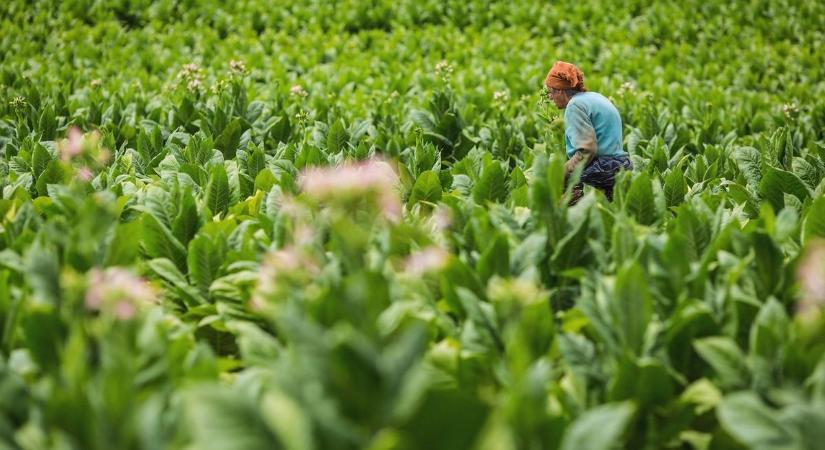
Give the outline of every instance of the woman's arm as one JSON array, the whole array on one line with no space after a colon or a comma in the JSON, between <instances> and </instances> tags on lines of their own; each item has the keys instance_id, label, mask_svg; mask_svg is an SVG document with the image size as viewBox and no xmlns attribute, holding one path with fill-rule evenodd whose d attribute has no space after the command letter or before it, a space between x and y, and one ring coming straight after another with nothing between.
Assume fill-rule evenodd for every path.
<instances>
[{"instance_id":1,"label":"woman's arm","mask_svg":"<svg viewBox=\"0 0 825 450\"><path fill-rule=\"evenodd\" d=\"M566 172L571 173L578 163L583 161L586 165L597 153L597 144L595 131L586 112L583 107L575 103L568 105L565 115L565 122L566 132L569 136L575 152L565 165Z\"/></svg>"}]
</instances>

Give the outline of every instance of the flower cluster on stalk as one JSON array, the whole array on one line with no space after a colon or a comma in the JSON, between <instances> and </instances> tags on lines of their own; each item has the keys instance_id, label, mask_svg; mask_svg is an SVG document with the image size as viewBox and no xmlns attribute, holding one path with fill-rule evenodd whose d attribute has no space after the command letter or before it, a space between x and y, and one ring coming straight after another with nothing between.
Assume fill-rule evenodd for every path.
<instances>
[{"instance_id":1,"label":"flower cluster on stalk","mask_svg":"<svg viewBox=\"0 0 825 450\"><path fill-rule=\"evenodd\" d=\"M361 162L347 164L336 167L314 167L304 171L299 178L299 184L303 192L308 196L320 201L339 200L377 196L378 204L384 216L388 219L395 221L400 220L402 205L397 191L398 177L392 168L387 162L377 159L373 159Z\"/></svg>"},{"instance_id":2,"label":"flower cluster on stalk","mask_svg":"<svg viewBox=\"0 0 825 450\"><path fill-rule=\"evenodd\" d=\"M57 143L58 152L61 160L65 166L74 172L75 178L83 182L90 182L95 176L93 169L103 167L109 160L111 156L110 151L102 147L100 143L101 139L100 133L96 130L85 134L78 127L72 126L67 131L67 137Z\"/></svg>"},{"instance_id":3,"label":"flower cluster on stalk","mask_svg":"<svg viewBox=\"0 0 825 450\"><path fill-rule=\"evenodd\" d=\"M438 62L435 67L435 74L445 82L449 80L454 70L452 65L446 60L441 60L443 61Z\"/></svg>"},{"instance_id":4,"label":"flower cluster on stalk","mask_svg":"<svg viewBox=\"0 0 825 450\"><path fill-rule=\"evenodd\" d=\"M199 92L203 89L205 76L204 71L195 63L190 63L184 65L177 75L177 80L190 92L195 93Z\"/></svg>"},{"instance_id":5,"label":"flower cluster on stalk","mask_svg":"<svg viewBox=\"0 0 825 450\"><path fill-rule=\"evenodd\" d=\"M298 84L296 84L291 87L289 91L290 95L294 97L298 97L303 98L308 96L308 92L304 89L302 85Z\"/></svg>"},{"instance_id":6,"label":"flower cluster on stalk","mask_svg":"<svg viewBox=\"0 0 825 450\"><path fill-rule=\"evenodd\" d=\"M91 270L87 276L88 284L84 301L86 308L92 311L97 311L113 317L118 320L128 320L133 318L143 307L156 303L157 293L154 287L145 280L122 268L112 267L104 270L96 268Z\"/></svg>"}]
</instances>

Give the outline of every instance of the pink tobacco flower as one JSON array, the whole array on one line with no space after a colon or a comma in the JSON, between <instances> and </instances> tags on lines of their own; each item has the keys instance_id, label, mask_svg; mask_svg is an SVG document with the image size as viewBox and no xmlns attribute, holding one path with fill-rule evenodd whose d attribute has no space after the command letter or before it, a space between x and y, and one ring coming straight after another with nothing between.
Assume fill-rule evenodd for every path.
<instances>
[{"instance_id":1,"label":"pink tobacco flower","mask_svg":"<svg viewBox=\"0 0 825 450\"><path fill-rule=\"evenodd\" d=\"M311 255L295 247L288 247L268 253L264 258L259 269L257 284L249 306L254 310L260 310L266 305L269 298L280 298L293 287L307 285L320 270L316 262Z\"/></svg>"},{"instance_id":2,"label":"pink tobacco flower","mask_svg":"<svg viewBox=\"0 0 825 450\"><path fill-rule=\"evenodd\" d=\"M801 287L802 298L798 305L798 314L803 317L815 315L817 310L825 307L825 240L816 240L809 242L807 250L797 269L797 278Z\"/></svg>"},{"instance_id":3,"label":"pink tobacco flower","mask_svg":"<svg viewBox=\"0 0 825 450\"><path fill-rule=\"evenodd\" d=\"M88 286L85 297L85 305L87 309L109 313L119 320L128 320L135 316L139 308L143 305L154 303L156 299L156 291L148 282L125 269L114 267L103 270L96 268L91 270L88 275Z\"/></svg>"},{"instance_id":4,"label":"pink tobacco flower","mask_svg":"<svg viewBox=\"0 0 825 450\"><path fill-rule=\"evenodd\" d=\"M86 166L81 166L83 167L78 168L76 174L78 179L82 181L87 182L91 180L94 176L94 175L90 168Z\"/></svg>"},{"instance_id":5,"label":"pink tobacco flower","mask_svg":"<svg viewBox=\"0 0 825 450\"><path fill-rule=\"evenodd\" d=\"M61 159L65 161L69 161L73 158L81 153L84 139L83 133L78 127L71 127L67 133L67 140L63 142L60 146Z\"/></svg>"},{"instance_id":6,"label":"pink tobacco flower","mask_svg":"<svg viewBox=\"0 0 825 450\"><path fill-rule=\"evenodd\" d=\"M405 271L412 275L421 275L426 273L440 270L446 266L449 261L450 253L443 248L438 246L429 246L410 255L407 259L405 265Z\"/></svg>"},{"instance_id":7,"label":"pink tobacco flower","mask_svg":"<svg viewBox=\"0 0 825 450\"><path fill-rule=\"evenodd\" d=\"M335 167L316 167L308 169L301 174L299 181L302 190L309 196L321 200L333 199L343 196L356 196L377 193L385 195L388 191L393 194L398 182L398 178L389 164L380 160L374 159L363 162ZM382 203L390 210L396 206L387 199L383 199Z\"/></svg>"}]
</instances>

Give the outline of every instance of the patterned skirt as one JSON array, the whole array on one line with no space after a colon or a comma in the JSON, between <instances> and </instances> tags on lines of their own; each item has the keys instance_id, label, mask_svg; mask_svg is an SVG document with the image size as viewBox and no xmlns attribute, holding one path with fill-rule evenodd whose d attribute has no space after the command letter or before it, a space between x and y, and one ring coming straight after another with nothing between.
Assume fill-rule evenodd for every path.
<instances>
[{"instance_id":1,"label":"patterned skirt","mask_svg":"<svg viewBox=\"0 0 825 450\"><path fill-rule=\"evenodd\" d=\"M573 188L573 195L570 201L570 205L576 204L583 194L583 187L582 183L590 185L602 190L609 201L613 201L613 188L617 173L622 170L633 170L633 165L627 155L620 156L598 156L589 162L582 172L580 179L580 183Z\"/></svg>"}]
</instances>

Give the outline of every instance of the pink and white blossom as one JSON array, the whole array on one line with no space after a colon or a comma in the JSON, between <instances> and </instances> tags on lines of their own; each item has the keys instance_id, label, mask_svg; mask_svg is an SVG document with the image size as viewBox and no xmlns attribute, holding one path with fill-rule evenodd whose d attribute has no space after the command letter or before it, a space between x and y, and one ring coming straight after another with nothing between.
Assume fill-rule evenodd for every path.
<instances>
[{"instance_id":1,"label":"pink and white blossom","mask_svg":"<svg viewBox=\"0 0 825 450\"><path fill-rule=\"evenodd\" d=\"M441 270L449 263L450 253L441 247L433 245L411 254L407 259L405 265L405 270L408 274L415 275L421 275L430 272Z\"/></svg>"},{"instance_id":2,"label":"pink and white blossom","mask_svg":"<svg viewBox=\"0 0 825 450\"><path fill-rule=\"evenodd\" d=\"M802 297L798 305L798 314L803 317L816 314L818 310L825 308L825 241L821 240L817 240L809 243L808 248L797 269L797 278L800 284Z\"/></svg>"},{"instance_id":3,"label":"pink and white blossom","mask_svg":"<svg viewBox=\"0 0 825 450\"><path fill-rule=\"evenodd\" d=\"M109 313L117 319L122 320L128 320L134 317L140 307L156 302L156 291L148 282L125 269L114 267L103 270L96 268L91 270L88 275L88 286L85 297L85 305L87 309Z\"/></svg>"},{"instance_id":4,"label":"pink and white blossom","mask_svg":"<svg viewBox=\"0 0 825 450\"><path fill-rule=\"evenodd\" d=\"M318 199L331 199L345 195L361 195L369 193L381 193L394 192L398 183L398 178L389 163L376 159L353 164L347 164L336 167L314 167L307 170L302 173L299 180L300 187L308 196ZM396 208L387 198L383 202L389 209Z\"/></svg>"},{"instance_id":5,"label":"pink and white blossom","mask_svg":"<svg viewBox=\"0 0 825 450\"><path fill-rule=\"evenodd\" d=\"M59 147L62 160L69 161L78 155L82 153L84 138L83 132L77 127L72 126L67 133L67 139Z\"/></svg>"}]
</instances>

